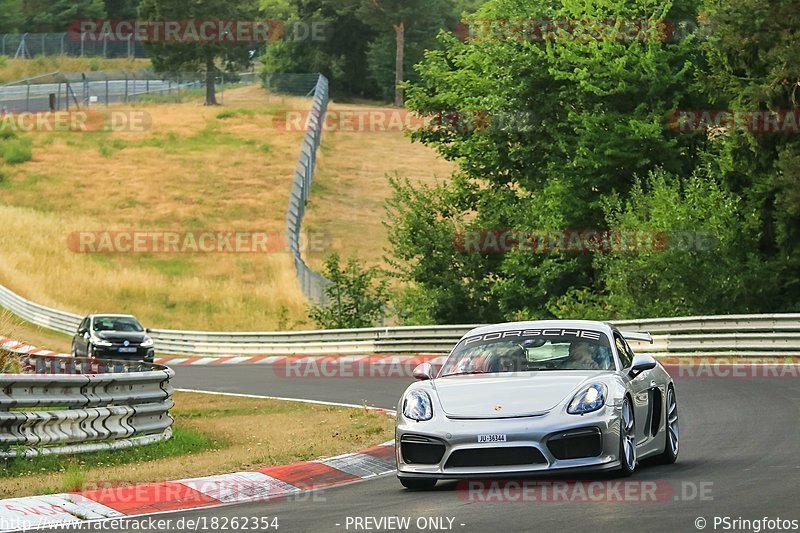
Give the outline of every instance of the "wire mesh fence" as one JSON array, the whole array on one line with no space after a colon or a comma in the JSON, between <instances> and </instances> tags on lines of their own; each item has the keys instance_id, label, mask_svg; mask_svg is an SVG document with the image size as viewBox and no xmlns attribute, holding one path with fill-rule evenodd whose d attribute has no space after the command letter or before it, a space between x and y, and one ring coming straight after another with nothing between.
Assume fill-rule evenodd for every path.
<instances>
[{"instance_id":1,"label":"wire mesh fence","mask_svg":"<svg viewBox=\"0 0 800 533\"><path fill-rule=\"evenodd\" d=\"M147 58L149 55L144 44L132 35L126 40L102 39L87 33L71 33L35 33L13 34L0 34L0 55L26 59L41 56L62 56L116 58Z\"/></svg>"},{"instance_id":2,"label":"wire mesh fence","mask_svg":"<svg viewBox=\"0 0 800 533\"><path fill-rule=\"evenodd\" d=\"M55 111L81 109L95 105L105 105L154 99L161 101L179 101L186 96L194 96L206 86L205 73L157 73L150 71L105 71L74 73L55 72L0 85L0 113ZM251 73L217 75L215 82L219 92L228 87L243 84L253 84L257 82L256 75Z\"/></svg>"},{"instance_id":3,"label":"wire mesh fence","mask_svg":"<svg viewBox=\"0 0 800 533\"><path fill-rule=\"evenodd\" d=\"M325 289L331 282L310 268L303 259L300 249L300 235L302 222L316 165L317 151L319 147L329 100L329 86L328 79L319 73L313 75L284 75L276 76L272 79L286 81L295 80L290 84L285 84L283 92L287 92L287 88L302 88L301 79L306 83L313 78L310 94L314 96L308 127L301 146L301 152L294 172L289 205L286 218L290 249L294 258L298 281L305 296L310 300L323 305L327 303Z\"/></svg>"}]
</instances>

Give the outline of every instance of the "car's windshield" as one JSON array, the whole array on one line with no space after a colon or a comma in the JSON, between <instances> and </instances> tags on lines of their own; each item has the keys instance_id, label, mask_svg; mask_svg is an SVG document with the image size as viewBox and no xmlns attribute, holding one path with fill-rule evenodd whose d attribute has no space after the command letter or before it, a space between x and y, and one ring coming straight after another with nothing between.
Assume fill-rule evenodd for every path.
<instances>
[{"instance_id":1,"label":"car's windshield","mask_svg":"<svg viewBox=\"0 0 800 533\"><path fill-rule=\"evenodd\" d=\"M609 342L605 334L599 331L567 329L546 329L512 330L485 334L463 339L446 361L440 375L473 374L554 370L610 370L615 368Z\"/></svg>"},{"instance_id":2,"label":"car's windshield","mask_svg":"<svg viewBox=\"0 0 800 533\"><path fill-rule=\"evenodd\" d=\"M103 331L136 332L143 332L144 329L134 317L94 317L94 330L98 332Z\"/></svg>"}]
</instances>

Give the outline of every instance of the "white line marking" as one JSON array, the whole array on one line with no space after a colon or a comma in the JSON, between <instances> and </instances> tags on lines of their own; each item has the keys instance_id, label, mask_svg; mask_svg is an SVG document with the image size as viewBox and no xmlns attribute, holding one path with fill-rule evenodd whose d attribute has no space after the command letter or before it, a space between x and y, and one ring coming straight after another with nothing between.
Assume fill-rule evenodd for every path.
<instances>
[{"instance_id":1,"label":"white line marking","mask_svg":"<svg viewBox=\"0 0 800 533\"><path fill-rule=\"evenodd\" d=\"M353 404L294 398L280 397L264 395L258 395L239 393L235 393L212 391L208 391L192 389L174 389L179 392L226 396L247 398L260 399L266 399L297 402L302 403L363 409L365 408L369 410L384 411L393 416L397 413L392 409L384 408L372 406Z\"/></svg>"}]
</instances>

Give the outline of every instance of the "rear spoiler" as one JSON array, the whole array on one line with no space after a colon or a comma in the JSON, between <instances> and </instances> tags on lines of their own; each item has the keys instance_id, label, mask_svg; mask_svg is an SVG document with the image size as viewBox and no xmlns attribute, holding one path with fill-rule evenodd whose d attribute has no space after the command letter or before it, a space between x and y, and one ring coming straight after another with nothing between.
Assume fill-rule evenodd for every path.
<instances>
[{"instance_id":1,"label":"rear spoiler","mask_svg":"<svg viewBox=\"0 0 800 533\"><path fill-rule=\"evenodd\" d=\"M636 341L646 342L652 344L653 342L653 336L649 333L648 333L621 331L621 335L627 340Z\"/></svg>"}]
</instances>

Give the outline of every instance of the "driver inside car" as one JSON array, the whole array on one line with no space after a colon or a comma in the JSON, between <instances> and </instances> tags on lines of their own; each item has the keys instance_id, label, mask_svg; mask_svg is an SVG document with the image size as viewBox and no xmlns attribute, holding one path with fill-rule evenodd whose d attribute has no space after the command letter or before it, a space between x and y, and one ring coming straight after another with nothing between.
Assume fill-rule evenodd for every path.
<instances>
[{"instance_id":1,"label":"driver inside car","mask_svg":"<svg viewBox=\"0 0 800 533\"><path fill-rule=\"evenodd\" d=\"M593 356L593 348L590 343L583 341L574 341L569 348L569 354L562 365L562 369L583 370L600 370L601 368L595 360Z\"/></svg>"}]
</instances>

